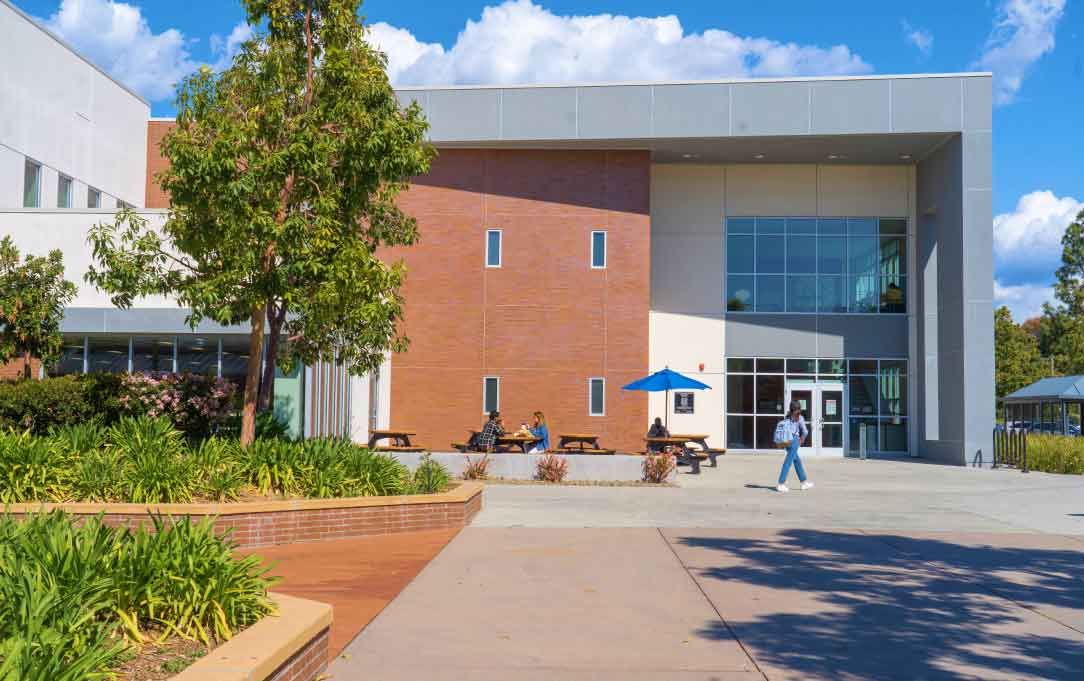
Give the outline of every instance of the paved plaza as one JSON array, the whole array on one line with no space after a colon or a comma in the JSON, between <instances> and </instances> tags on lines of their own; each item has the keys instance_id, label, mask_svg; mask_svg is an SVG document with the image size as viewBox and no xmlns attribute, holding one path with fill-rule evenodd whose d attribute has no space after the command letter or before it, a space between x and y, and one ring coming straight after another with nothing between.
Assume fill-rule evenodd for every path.
<instances>
[{"instance_id":1,"label":"paved plaza","mask_svg":"<svg viewBox=\"0 0 1084 681\"><path fill-rule=\"evenodd\" d=\"M676 489L488 486L485 508L351 644L330 668L334 679L618 680L845 679L1075 679L1084 677L1084 478L939 467L911 461L810 461L815 490L780 495L770 491L779 457L728 457L699 477L682 474Z\"/></svg>"}]
</instances>

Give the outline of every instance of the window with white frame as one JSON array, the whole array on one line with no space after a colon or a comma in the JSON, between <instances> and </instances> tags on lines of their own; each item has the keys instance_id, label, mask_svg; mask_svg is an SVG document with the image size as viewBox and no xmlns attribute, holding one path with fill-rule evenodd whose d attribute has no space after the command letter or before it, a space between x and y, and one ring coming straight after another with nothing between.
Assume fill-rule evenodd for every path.
<instances>
[{"instance_id":1,"label":"window with white frame","mask_svg":"<svg viewBox=\"0 0 1084 681\"><path fill-rule=\"evenodd\" d=\"M594 269L605 269L607 265L607 231L593 231L591 234L591 267Z\"/></svg>"},{"instance_id":2,"label":"window with white frame","mask_svg":"<svg viewBox=\"0 0 1084 681\"><path fill-rule=\"evenodd\" d=\"M483 413L488 413L499 410L500 401L499 397L500 387L500 377L488 376L483 378Z\"/></svg>"},{"instance_id":3,"label":"window with white frame","mask_svg":"<svg viewBox=\"0 0 1084 681\"><path fill-rule=\"evenodd\" d=\"M88 187L87 200L87 207L95 209L101 208L101 192L93 187Z\"/></svg>"},{"instance_id":4,"label":"window with white frame","mask_svg":"<svg viewBox=\"0 0 1084 681\"><path fill-rule=\"evenodd\" d=\"M57 188L57 208L72 208L72 178L59 174Z\"/></svg>"},{"instance_id":5,"label":"window with white frame","mask_svg":"<svg viewBox=\"0 0 1084 681\"><path fill-rule=\"evenodd\" d=\"M502 264L502 230L496 229L489 229L486 234L486 267L499 268Z\"/></svg>"},{"instance_id":6,"label":"window with white frame","mask_svg":"<svg viewBox=\"0 0 1084 681\"><path fill-rule=\"evenodd\" d=\"M589 416L605 416L605 378L588 378L589 396Z\"/></svg>"},{"instance_id":7,"label":"window with white frame","mask_svg":"<svg viewBox=\"0 0 1084 681\"><path fill-rule=\"evenodd\" d=\"M42 170L41 165L28 159L24 163L24 207L31 208L35 208L40 206L40 191Z\"/></svg>"}]
</instances>

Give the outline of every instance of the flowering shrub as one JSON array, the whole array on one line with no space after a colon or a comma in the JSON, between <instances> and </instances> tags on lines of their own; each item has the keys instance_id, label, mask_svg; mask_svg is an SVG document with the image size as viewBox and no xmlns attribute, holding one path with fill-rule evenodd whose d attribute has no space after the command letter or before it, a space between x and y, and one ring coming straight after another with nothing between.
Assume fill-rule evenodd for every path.
<instances>
[{"instance_id":1,"label":"flowering shrub","mask_svg":"<svg viewBox=\"0 0 1084 681\"><path fill-rule=\"evenodd\" d=\"M676 459L674 455L668 452L649 452L645 457L642 464L643 477L643 481L651 483L665 483L676 468Z\"/></svg>"},{"instance_id":2,"label":"flowering shrub","mask_svg":"<svg viewBox=\"0 0 1084 681\"><path fill-rule=\"evenodd\" d=\"M568 463L566 459L552 454L546 454L538 460L536 472L536 478L541 481L558 483L563 481L567 475L568 471Z\"/></svg>"},{"instance_id":3,"label":"flowering shrub","mask_svg":"<svg viewBox=\"0 0 1084 681\"><path fill-rule=\"evenodd\" d=\"M466 463L463 475L463 479L468 480L485 480L488 476L488 466L490 462L487 453L480 458L471 459L468 455L465 457Z\"/></svg>"},{"instance_id":4,"label":"flowering shrub","mask_svg":"<svg viewBox=\"0 0 1084 681\"><path fill-rule=\"evenodd\" d=\"M201 438L208 436L229 420L234 411L234 398L237 386L222 378L185 372L181 374L165 373L133 373L124 376L119 401L122 410L131 416L167 417L176 428L190 437Z\"/></svg>"}]
</instances>

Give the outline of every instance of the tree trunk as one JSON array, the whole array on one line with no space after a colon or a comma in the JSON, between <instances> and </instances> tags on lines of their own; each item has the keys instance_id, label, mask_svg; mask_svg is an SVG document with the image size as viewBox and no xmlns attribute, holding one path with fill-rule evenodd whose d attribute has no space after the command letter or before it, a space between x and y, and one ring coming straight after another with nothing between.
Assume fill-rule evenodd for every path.
<instances>
[{"instance_id":1,"label":"tree trunk","mask_svg":"<svg viewBox=\"0 0 1084 681\"><path fill-rule=\"evenodd\" d=\"M272 408L274 396L274 382L278 349L281 332L285 317L285 305L268 305L267 312L268 322L267 359L260 387L258 411L267 411Z\"/></svg>"},{"instance_id":2,"label":"tree trunk","mask_svg":"<svg viewBox=\"0 0 1084 681\"><path fill-rule=\"evenodd\" d=\"M24 378L28 380L31 378L31 355L29 351L24 351Z\"/></svg>"},{"instance_id":3,"label":"tree trunk","mask_svg":"<svg viewBox=\"0 0 1084 681\"><path fill-rule=\"evenodd\" d=\"M265 309L263 305L256 305L252 309L249 355L243 405L240 441L242 447L247 447L255 440L255 420L259 389L265 320Z\"/></svg>"}]
</instances>

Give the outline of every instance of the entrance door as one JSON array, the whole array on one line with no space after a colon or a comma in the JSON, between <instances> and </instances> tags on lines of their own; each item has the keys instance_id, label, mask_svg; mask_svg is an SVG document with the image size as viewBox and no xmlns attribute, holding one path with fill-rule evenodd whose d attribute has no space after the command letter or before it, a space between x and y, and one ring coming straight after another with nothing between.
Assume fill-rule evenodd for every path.
<instances>
[{"instance_id":1,"label":"entrance door","mask_svg":"<svg viewBox=\"0 0 1084 681\"><path fill-rule=\"evenodd\" d=\"M801 454L842 455L845 437L844 427L845 397L844 385L840 382L787 381L787 405L792 401L798 402L811 435L800 449Z\"/></svg>"}]
</instances>

